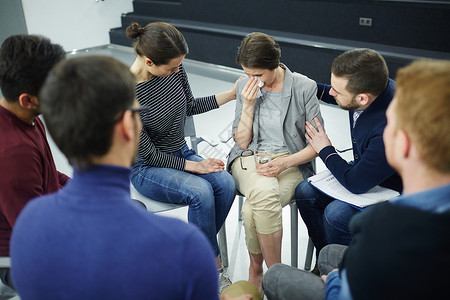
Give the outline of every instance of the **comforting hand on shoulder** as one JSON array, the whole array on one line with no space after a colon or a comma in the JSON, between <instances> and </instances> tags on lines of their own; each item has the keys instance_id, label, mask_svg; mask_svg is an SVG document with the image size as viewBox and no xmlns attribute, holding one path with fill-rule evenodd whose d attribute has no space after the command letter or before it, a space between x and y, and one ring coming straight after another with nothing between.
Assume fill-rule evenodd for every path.
<instances>
[{"instance_id":1,"label":"comforting hand on shoulder","mask_svg":"<svg viewBox=\"0 0 450 300\"><path fill-rule=\"evenodd\" d=\"M305 134L305 136L307 140L317 153L318 153L324 148L331 145L331 143L329 139L322 126L317 118L314 118L315 123L317 127L317 131L315 128L310 122L306 121L305 127L306 127L307 134Z\"/></svg>"},{"instance_id":2,"label":"comforting hand on shoulder","mask_svg":"<svg viewBox=\"0 0 450 300\"><path fill-rule=\"evenodd\" d=\"M216 100L219 106L229 102L229 101L237 99L236 98L236 90L238 81L244 78L245 77L239 77L236 81L232 88L232 89L229 90L216 95Z\"/></svg>"},{"instance_id":3,"label":"comforting hand on shoulder","mask_svg":"<svg viewBox=\"0 0 450 300\"><path fill-rule=\"evenodd\" d=\"M245 77L243 77L242 76L238 78L235 82L232 89L231 88L230 93L232 93L234 95L233 99L236 99L236 95L237 83Z\"/></svg>"}]
</instances>

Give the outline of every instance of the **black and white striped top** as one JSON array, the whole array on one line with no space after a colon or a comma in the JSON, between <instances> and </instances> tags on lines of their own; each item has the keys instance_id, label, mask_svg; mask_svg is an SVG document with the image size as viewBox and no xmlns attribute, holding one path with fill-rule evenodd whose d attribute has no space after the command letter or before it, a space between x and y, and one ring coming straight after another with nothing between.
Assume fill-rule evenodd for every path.
<instances>
[{"instance_id":1,"label":"black and white striped top","mask_svg":"<svg viewBox=\"0 0 450 300\"><path fill-rule=\"evenodd\" d=\"M154 77L145 82L138 83L136 86L137 99L141 106L151 107L151 110L141 112L141 117L143 125L138 150L139 159L150 166L172 168L180 170L184 170L185 166L185 160L170 154L181 149L185 145L184 130L186 116L191 115L200 114L219 107L214 95L206 97L194 98L188 82L187 74L181 64L178 72L166 77Z\"/></svg>"}]
</instances>

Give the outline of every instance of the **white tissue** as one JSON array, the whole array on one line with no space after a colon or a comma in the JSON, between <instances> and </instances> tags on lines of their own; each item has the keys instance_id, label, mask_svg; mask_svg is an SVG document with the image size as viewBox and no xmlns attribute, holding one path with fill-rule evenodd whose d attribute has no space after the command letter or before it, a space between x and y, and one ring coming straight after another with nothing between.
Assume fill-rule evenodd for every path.
<instances>
[{"instance_id":1,"label":"white tissue","mask_svg":"<svg viewBox=\"0 0 450 300\"><path fill-rule=\"evenodd\" d=\"M261 87L259 88L263 87L264 83L263 81L262 81L258 78L257 77L258 83L258 87Z\"/></svg>"}]
</instances>

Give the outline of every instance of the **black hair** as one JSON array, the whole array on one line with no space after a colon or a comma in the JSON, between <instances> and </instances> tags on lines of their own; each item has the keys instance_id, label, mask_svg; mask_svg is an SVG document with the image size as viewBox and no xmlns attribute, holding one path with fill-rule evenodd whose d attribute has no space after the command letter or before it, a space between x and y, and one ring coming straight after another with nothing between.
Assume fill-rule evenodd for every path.
<instances>
[{"instance_id":1,"label":"black hair","mask_svg":"<svg viewBox=\"0 0 450 300\"><path fill-rule=\"evenodd\" d=\"M64 50L60 45L52 44L50 40L44 37L35 35L15 35L9 37L4 41L0 50L0 85L4 98L9 102L16 102L21 93L27 93L36 97L49 71L56 63L65 58L66 55Z\"/></svg>"}]
</instances>

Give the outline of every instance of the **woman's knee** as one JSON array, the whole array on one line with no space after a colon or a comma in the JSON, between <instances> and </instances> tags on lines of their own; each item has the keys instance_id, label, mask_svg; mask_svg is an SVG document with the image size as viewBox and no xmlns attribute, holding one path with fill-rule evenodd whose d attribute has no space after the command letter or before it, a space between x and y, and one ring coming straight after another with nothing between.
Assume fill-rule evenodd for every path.
<instances>
[{"instance_id":1,"label":"woman's knee","mask_svg":"<svg viewBox=\"0 0 450 300\"><path fill-rule=\"evenodd\" d=\"M280 196L276 189L270 187L264 187L250 193L248 201L251 208L253 221L254 221L256 229L258 233L266 234L270 234L277 231L281 228L282 218L282 207L280 201Z\"/></svg>"},{"instance_id":2,"label":"woman's knee","mask_svg":"<svg viewBox=\"0 0 450 300\"><path fill-rule=\"evenodd\" d=\"M221 177L221 179L223 183L223 185L228 187L233 190L236 190L236 185L235 180L232 175L228 172L226 171L222 171L221 173L220 171Z\"/></svg>"},{"instance_id":3,"label":"woman's knee","mask_svg":"<svg viewBox=\"0 0 450 300\"><path fill-rule=\"evenodd\" d=\"M245 237L246 245L250 253L255 254L260 254L261 252L259 241L257 235L253 212L251 207L247 201L245 201L242 208L242 216L245 233Z\"/></svg>"},{"instance_id":4,"label":"woman's knee","mask_svg":"<svg viewBox=\"0 0 450 300\"><path fill-rule=\"evenodd\" d=\"M184 184L178 187L182 198L184 198L184 202L189 205L189 207L202 210L208 212L212 212L215 208L215 204L214 191L210 184L203 180L194 180Z\"/></svg>"},{"instance_id":5,"label":"woman's knee","mask_svg":"<svg viewBox=\"0 0 450 300\"><path fill-rule=\"evenodd\" d=\"M235 180L232 175L228 172L227 171L223 171L219 173L220 178L219 181L219 182L221 185L223 190L228 194L233 196L233 199L236 193L236 184Z\"/></svg>"},{"instance_id":6,"label":"woman's knee","mask_svg":"<svg viewBox=\"0 0 450 300\"><path fill-rule=\"evenodd\" d=\"M131 169L130 180L133 186L138 190L141 186L144 179L143 176L140 171L140 165L138 164L131 167Z\"/></svg>"},{"instance_id":7,"label":"woman's knee","mask_svg":"<svg viewBox=\"0 0 450 300\"><path fill-rule=\"evenodd\" d=\"M248 201L244 201L241 212L243 224L246 231L250 229L254 230L255 226L253 217L253 213L251 207L247 202Z\"/></svg>"},{"instance_id":8,"label":"woman's knee","mask_svg":"<svg viewBox=\"0 0 450 300\"><path fill-rule=\"evenodd\" d=\"M253 215L255 226L257 232L263 234L271 234L278 231L282 228L282 208L280 203L270 202L270 203L262 208L264 209L253 210Z\"/></svg>"},{"instance_id":9,"label":"woman's knee","mask_svg":"<svg viewBox=\"0 0 450 300\"><path fill-rule=\"evenodd\" d=\"M236 191L236 186L235 181L232 175L226 171L220 171L222 172L210 173L200 177L208 182L212 187L216 194L223 195L229 198L234 198Z\"/></svg>"},{"instance_id":10,"label":"woman's knee","mask_svg":"<svg viewBox=\"0 0 450 300\"><path fill-rule=\"evenodd\" d=\"M282 210L280 205L280 209L276 211L272 211L261 213L255 213L255 223L256 231L261 234L271 234L276 232L282 229Z\"/></svg>"}]
</instances>

